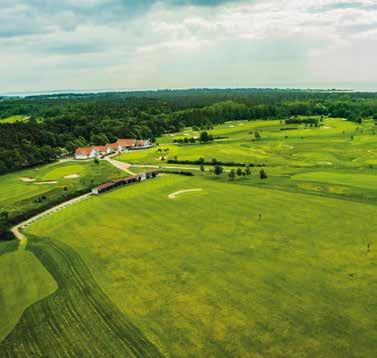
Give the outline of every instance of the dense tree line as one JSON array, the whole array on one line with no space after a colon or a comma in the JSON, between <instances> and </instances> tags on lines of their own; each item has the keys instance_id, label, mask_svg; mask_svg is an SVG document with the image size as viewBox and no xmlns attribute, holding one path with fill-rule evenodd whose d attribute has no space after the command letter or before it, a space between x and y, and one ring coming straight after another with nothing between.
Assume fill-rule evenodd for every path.
<instances>
[{"instance_id":1,"label":"dense tree line","mask_svg":"<svg viewBox=\"0 0 377 358\"><path fill-rule=\"evenodd\" d=\"M200 89L196 90L175 90L117 93L87 94L67 94L43 96L34 96L23 98L0 98L0 119L15 115L25 115L31 117L26 123L0 124L0 174L10 171L51 161L62 155L72 153L76 147L87 145L102 145L122 137L145 138L155 138L164 133L171 133L179 131L186 125L209 130L213 125L232 120L271 119L275 118L288 119L293 116L325 116L340 117L355 121L367 116L377 118L377 93L362 93L318 92L294 90L244 89L228 90Z\"/></svg>"}]
</instances>

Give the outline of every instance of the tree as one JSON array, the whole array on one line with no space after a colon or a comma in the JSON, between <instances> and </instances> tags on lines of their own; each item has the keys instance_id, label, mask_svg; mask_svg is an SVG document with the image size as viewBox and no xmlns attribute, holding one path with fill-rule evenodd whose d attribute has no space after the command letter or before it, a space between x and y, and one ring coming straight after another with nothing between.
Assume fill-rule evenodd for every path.
<instances>
[{"instance_id":1,"label":"tree","mask_svg":"<svg viewBox=\"0 0 377 358\"><path fill-rule=\"evenodd\" d=\"M95 158L94 161L95 164L98 165L99 165L100 162L98 158Z\"/></svg>"},{"instance_id":2,"label":"tree","mask_svg":"<svg viewBox=\"0 0 377 358\"><path fill-rule=\"evenodd\" d=\"M214 171L215 175L219 176L220 175L223 173L223 167L219 166L220 165L215 165L214 167Z\"/></svg>"},{"instance_id":3,"label":"tree","mask_svg":"<svg viewBox=\"0 0 377 358\"><path fill-rule=\"evenodd\" d=\"M263 180L268 178L267 174L264 169L261 169L259 175L260 173L260 179Z\"/></svg>"},{"instance_id":4,"label":"tree","mask_svg":"<svg viewBox=\"0 0 377 358\"><path fill-rule=\"evenodd\" d=\"M242 176L242 169L240 168L238 168L236 172L237 176Z\"/></svg>"},{"instance_id":5,"label":"tree","mask_svg":"<svg viewBox=\"0 0 377 358\"><path fill-rule=\"evenodd\" d=\"M104 145L110 142L107 136L103 133L98 133L100 134L95 134L90 137L90 140L93 145Z\"/></svg>"},{"instance_id":6,"label":"tree","mask_svg":"<svg viewBox=\"0 0 377 358\"><path fill-rule=\"evenodd\" d=\"M231 170L228 175L229 179L230 180L234 180L236 176L236 173L234 169L231 169Z\"/></svg>"},{"instance_id":7,"label":"tree","mask_svg":"<svg viewBox=\"0 0 377 358\"><path fill-rule=\"evenodd\" d=\"M210 141L210 136L207 131L204 131L200 133L200 142L207 143Z\"/></svg>"},{"instance_id":8,"label":"tree","mask_svg":"<svg viewBox=\"0 0 377 358\"><path fill-rule=\"evenodd\" d=\"M251 172L250 165L247 165L246 170L245 171L246 175L251 175Z\"/></svg>"},{"instance_id":9,"label":"tree","mask_svg":"<svg viewBox=\"0 0 377 358\"><path fill-rule=\"evenodd\" d=\"M200 164L200 169L203 173L205 170L204 165L202 164Z\"/></svg>"},{"instance_id":10,"label":"tree","mask_svg":"<svg viewBox=\"0 0 377 358\"><path fill-rule=\"evenodd\" d=\"M255 131L254 135L256 140L262 139L261 138L261 136L259 132L257 131Z\"/></svg>"}]
</instances>

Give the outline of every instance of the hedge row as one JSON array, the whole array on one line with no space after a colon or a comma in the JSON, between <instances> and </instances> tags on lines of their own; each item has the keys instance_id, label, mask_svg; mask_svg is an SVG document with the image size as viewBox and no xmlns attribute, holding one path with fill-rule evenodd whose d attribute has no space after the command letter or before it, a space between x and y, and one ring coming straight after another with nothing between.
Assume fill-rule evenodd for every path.
<instances>
[{"instance_id":1,"label":"hedge row","mask_svg":"<svg viewBox=\"0 0 377 358\"><path fill-rule=\"evenodd\" d=\"M184 171L180 170L182 171L166 170L161 170L160 168L159 172L161 173L165 173L181 175L186 176L194 176L194 173L188 171Z\"/></svg>"},{"instance_id":2,"label":"hedge row","mask_svg":"<svg viewBox=\"0 0 377 358\"><path fill-rule=\"evenodd\" d=\"M170 159L166 162L169 164L180 164L201 165L206 165L211 166L216 165L232 167L244 167L248 166L253 167L263 167L266 165L264 164L247 163L229 162L225 162L214 160L210 161L200 160L202 159L194 160L180 160Z\"/></svg>"}]
</instances>

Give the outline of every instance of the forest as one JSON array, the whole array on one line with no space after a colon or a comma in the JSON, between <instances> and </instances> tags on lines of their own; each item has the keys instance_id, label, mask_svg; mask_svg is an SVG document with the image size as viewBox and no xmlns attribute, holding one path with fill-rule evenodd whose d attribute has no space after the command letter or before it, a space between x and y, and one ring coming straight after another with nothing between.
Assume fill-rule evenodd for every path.
<instances>
[{"instance_id":1,"label":"forest","mask_svg":"<svg viewBox=\"0 0 377 358\"><path fill-rule=\"evenodd\" d=\"M368 93L324 91L263 89L196 89L191 90L170 90L135 92L120 92L93 94L68 94L22 97L0 97L0 174L49 162L59 157L72 153L76 147L88 145L102 145L122 137L143 138L155 138L165 133L179 132L183 127L190 126L207 129L213 125L232 120L283 119L294 122L296 116L326 116L336 118L344 118L359 123L364 117L373 117L377 122L377 93ZM6 117L21 115L29 117L28 121L12 123L2 122Z\"/></svg>"}]
</instances>

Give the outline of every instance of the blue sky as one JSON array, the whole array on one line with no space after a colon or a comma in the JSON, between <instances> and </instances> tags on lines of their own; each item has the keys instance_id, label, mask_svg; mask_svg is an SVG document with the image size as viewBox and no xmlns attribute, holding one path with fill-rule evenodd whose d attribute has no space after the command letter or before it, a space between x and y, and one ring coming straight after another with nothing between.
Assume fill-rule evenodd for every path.
<instances>
[{"instance_id":1,"label":"blue sky","mask_svg":"<svg viewBox=\"0 0 377 358\"><path fill-rule=\"evenodd\" d=\"M0 92L53 90L58 89L136 89L210 87L303 87L377 89L377 71L374 66L377 55L377 0L251 0L247 1L225 0L60 0L1 0L0 23Z\"/></svg>"}]
</instances>

